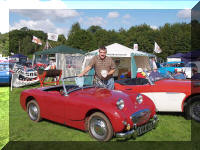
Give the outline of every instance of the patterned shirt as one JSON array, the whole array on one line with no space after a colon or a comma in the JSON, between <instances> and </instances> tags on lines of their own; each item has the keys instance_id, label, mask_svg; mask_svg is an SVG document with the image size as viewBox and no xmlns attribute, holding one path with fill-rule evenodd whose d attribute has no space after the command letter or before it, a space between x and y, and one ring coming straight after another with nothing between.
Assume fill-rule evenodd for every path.
<instances>
[{"instance_id":1,"label":"patterned shirt","mask_svg":"<svg viewBox=\"0 0 200 150\"><path fill-rule=\"evenodd\" d=\"M91 67L94 67L95 71L95 75L101 79L101 80L105 80L101 74L102 69L103 70L106 70L108 72L111 70L116 68L115 65L115 64L112 59L113 58L111 58L107 56L102 60L100 57L101 56L94 56L89 63L90 68ZM110 76L106 77L106 80L110 79L112 76L111 74Z\"/></svg>"}]
</instances>

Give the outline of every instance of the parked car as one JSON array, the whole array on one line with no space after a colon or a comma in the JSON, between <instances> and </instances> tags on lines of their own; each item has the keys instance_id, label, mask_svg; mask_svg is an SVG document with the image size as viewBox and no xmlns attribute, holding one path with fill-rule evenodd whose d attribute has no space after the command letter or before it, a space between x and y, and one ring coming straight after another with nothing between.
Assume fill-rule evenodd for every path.
<instances>
[{"instance_id":1,"label":"parked car","mask_svg":"<svg viewBox=\"0 0 200 150\"><path fill-rule=\"evenodd\" d=\"M175 69L178 68L184 68L185 64L184 62L166 62L162 64L161 64L159 68L158 67L158 71L162 74L166 74L166 72L168 72L172 74L176 73L175 72Z\"/></svg>"},{"instance_id":2,"label":"parked car","mask_svg":"<svg viewBox=\"0 0 200 150\"><path fill-rule=\"evenodd\" d=\"M147 79L137 78L130 79L126 79L115 81L115 89L131 93L134 92L139 92L153 100L153 101L156 106L156 110L160 112L183 112L186 114L186 118L191 118L195 120L200 122L200 81L183 80L169 79L162 77L160 77L154 80L150 79L147 75Z\"/></svg>"},{"instance_id":3,"label":"parked car","mask_svg":"<svg viewBox=\"0 0 200 150\"><path fill-rule=\"evenodd\" d=\"M30 119L36 122L40 121L43 118L50 120L89 132L90 135L97 140L102 141L106 141L110 140L114 136L121 138L126 138L135 137L149 131L157 126L158 120L155 111L155 106L153 102L149 98L144 95L140 94L134 92L130 94L120 91L107 89L103 83L96 78L93 81L93 76L85 76L83 77L68 77L63 79L63 85L39 88L31 89L26 90L21 93L20 102L23 109L27 112Z\"/></svg>"},{"instance_id":4,"label":"parked car","mask_svg":"<svg viewBox=\"0 0 200 150\"><path fill-rule=\"evenodd\" d=\"M11 75L9 71L9 63L5 62L1 62L3 63L0 63L0 84L9 84L11 79Z\"/></svg>"}]
</instances>

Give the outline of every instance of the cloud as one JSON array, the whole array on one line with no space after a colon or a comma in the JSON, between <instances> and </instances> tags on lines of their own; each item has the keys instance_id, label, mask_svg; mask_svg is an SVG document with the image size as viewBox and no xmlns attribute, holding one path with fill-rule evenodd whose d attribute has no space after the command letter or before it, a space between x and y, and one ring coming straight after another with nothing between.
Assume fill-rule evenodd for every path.
<instances>
[{"instance_id":1,"label":"cloud","mask_svg":"<svg viewBox=\"0 0 200 150\"><path fill-rule=\"evenodd\" d=\"M41 9L38 10L34 9L30 9L22 10L24 9L19 10L15 9L10 11L14 13L18 13L20 14L31 19L32 20L43 20L47 18L52 20L55 21L64 21L65 19L72 18L78 16L79 16L79 14L76 10L64 9L43 9L45 10Z\"/></svg>"},{"instance_id":2,"label":"cloud","mask_svg":"<svg viewBox=\"0 0 200 150\"><path fill-rule=\"evenodd\" d=\"M152 25L149 27L153 29L153 30L157 30L159 28L156 26Z\"/></svg>"},{"instance_id":3,"label":"cloud","mask_svg":"<svg viewBox=\"0 0 200 150\"><path fill-rule=\"evenodd\" d=\"M0 0L0 12L1 16L0 31L1 33L5 33L9 31L9 9L66 9L67 7L67 5L61 0L51 0L47 1L33 0ZM41 15L40 17L42 17Z\"/></svg>"},{"instance_id":4,"label":"cloud","mask_svg":"<svg viewBox=\"0 0 200 150\"><path fill-rule=\"evenodd\" d=\"M66 37L69 31L69 29L63 28L59 28L54 25L49 19L47 19L45 20L36 21L30 20L21 20L17 23L13 23L15 24L12 26L10 24L10 31L16 29L21 29L22 27L26 27L33 30L41 30L47 33L49 32L53 33L62 34L64 34Z\"/></svg>"},{"instance_id":5,"label":"cloud","mask_svg":"<svg viewBox=\"0 0 200 150\"><path fill-rule=\"evenodd\" d=\"M80 18L79 21L80 24L83 24L89 27L90 26L94 25L95 26L102 26L106 24L106 21L101 17L88 17L86 18Z\"/></svg>"},{"instance_id":6,"label":"cloud","mask_svg":"<svg viewBox=\"0 0 200 150\"><path fill-rule=\"evenodd\" d=\"M183 9L185 10L181 10L177 13L177 17L179 18L188 19L186 18L191 18L191 9Z\"/></svg>"},{"instance_id":7,"label":"cloud","mask_svg":"<svg viewBox=\"0 0 200 150\"><path fill-rule=\"evenodd\" d=\"M109 12L108 14L108 18L117 18L119 15L119 13L117 12Z\"/></svg>"},{"instance_id":8,"label":"cloud","mask_svg":"<svg viewBox=\"0 0 200 150\"><path fill-rule=\"evenodd\" d=\"M130 19L132 17L128 14L127 14L122 17L125 19Z\"/></svg>"}]
</instances>

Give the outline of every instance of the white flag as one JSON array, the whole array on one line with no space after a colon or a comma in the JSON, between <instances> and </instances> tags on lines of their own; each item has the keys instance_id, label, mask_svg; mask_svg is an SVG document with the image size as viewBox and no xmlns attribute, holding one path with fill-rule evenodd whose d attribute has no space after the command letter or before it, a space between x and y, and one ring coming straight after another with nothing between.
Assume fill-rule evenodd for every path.
<instances>
[{"instance_id":1,"label":"white flag","mask_svg":"<svg viewBox=\"0 0 200 150\"><path fill-rule=\"evenodd\" d=\"M40 39L35 36L33 36L32 42L36 43L37 44L42 45L42 43Z\"/></svg>"},{"instance_id":2,"label":"white flag","mask_svg":"<svg viewBox=\"0 0 200 150\"><path fill-rule=\"evenodd\" d=\"M134 44L134 46L133 50L139 51L138 50L138 44Z\"/></svg>"},{"instance_id":3,"label":"white flag","mask_svg":"<svg viewBox=\"0 0 200 150\"><path fill-rule=\"evenodd\" d=\"M155 42L154 47L154 52L159 53L163 52L162 51L158 44Z\"/></svg>"},{"instance_id":4,"label":"white flag","mask_svg":"<svg viewBox=\"0 0 200 150\"><path fill-rule=\"evenodd\" d=\"M57 41L58 39L58 34L50 33L48 33L48 40Z\"/></svg>"}]
</instances>

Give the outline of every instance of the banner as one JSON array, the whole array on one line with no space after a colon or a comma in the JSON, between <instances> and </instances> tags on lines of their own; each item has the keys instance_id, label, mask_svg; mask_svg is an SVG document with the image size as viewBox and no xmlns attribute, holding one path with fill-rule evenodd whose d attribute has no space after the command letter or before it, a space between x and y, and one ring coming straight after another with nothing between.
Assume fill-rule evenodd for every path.
<instances>
[{"instance_id":1,"label":"banner","mask_svg":"<svg viewBox=\"0 0 200 150\"><path fill-rule=\"evenodd\" d=\"M158 44L155 42L154 47L154 52L159 53L163 52L162 51Z\"/></svg>"},{"instance_id":2,"label":"banner","mask_svg":"<svg viewBox=\"0 0 200 150\"><path fill-rule=\"evenodd\" d=\"M133 50L139 51L138 50L138 44L134 44Z\"/></svg>"},{"instance_id":3,"label":"banner","mask_svg":"<svg viewBox=\"0 0 200 150\"><path fill-rule=\"evenodd\" d=\"M48 40L57 41L58 39L58 34L50 33L48 33Z\"/></svg>"},{"instance_id":4,"label":"banner","mask_svg":"<svg viewBox=\"0 0 200 150\"><path fill-rule=\"evenodd\" d=\"M40 39L35 36L33 36L32 42L33 42L39 45L42 45L42 43Z\"/></svg>"}]
</instances>

